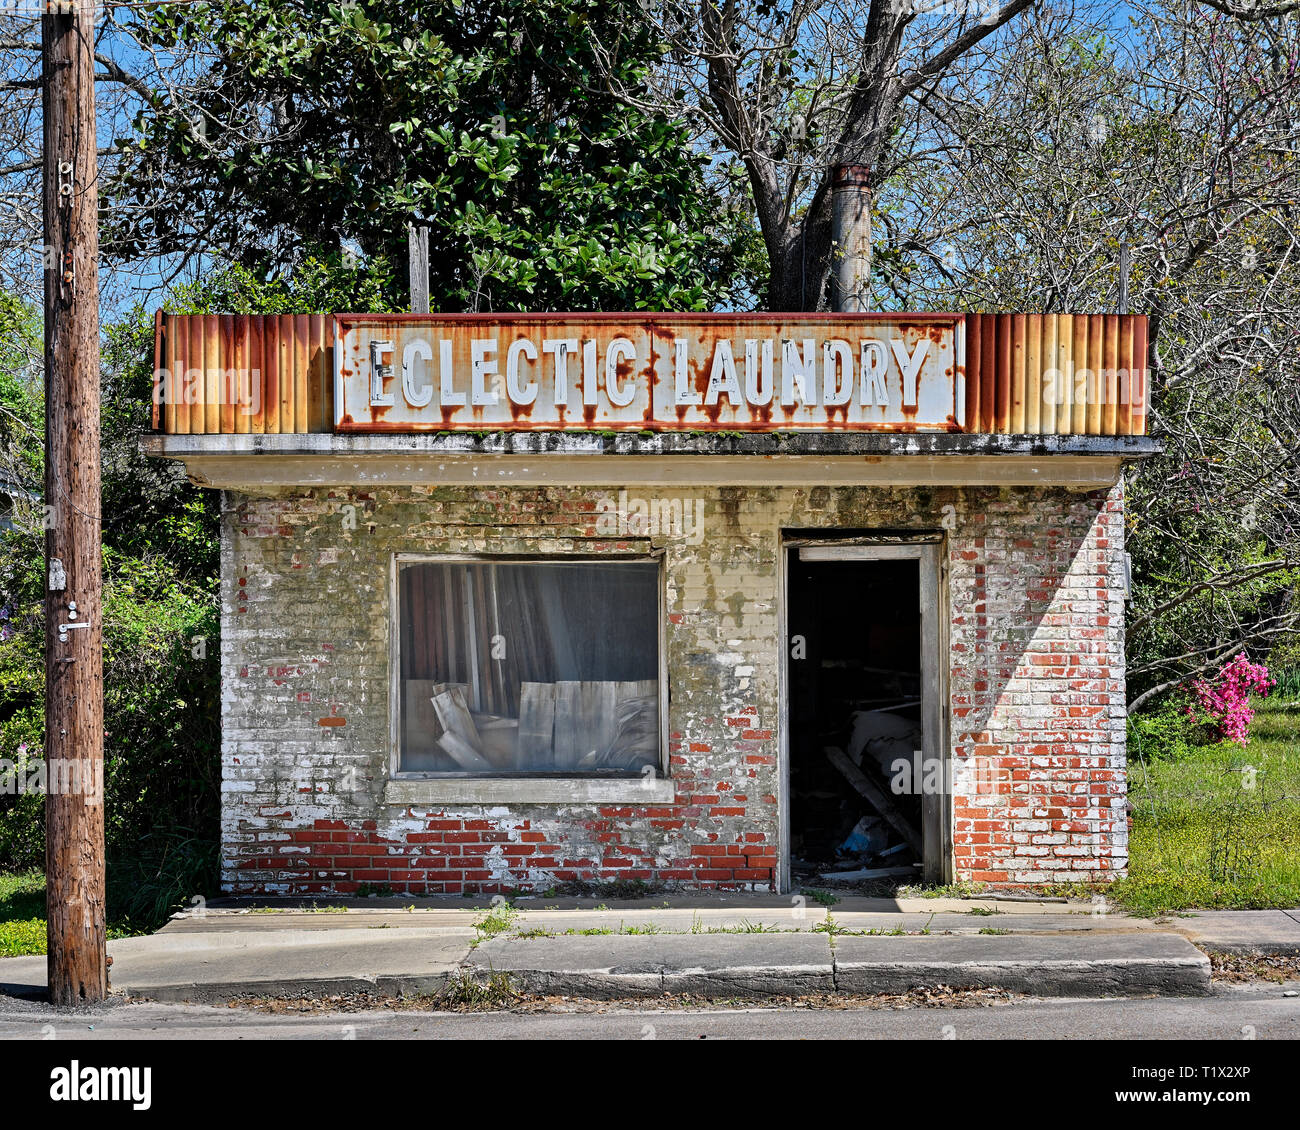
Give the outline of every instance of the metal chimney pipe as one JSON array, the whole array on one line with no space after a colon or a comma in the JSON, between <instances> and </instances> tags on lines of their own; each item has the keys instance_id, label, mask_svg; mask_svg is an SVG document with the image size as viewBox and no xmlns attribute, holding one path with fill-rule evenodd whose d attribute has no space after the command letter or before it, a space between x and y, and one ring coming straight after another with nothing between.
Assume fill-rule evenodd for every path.
<instances>
[{"instance_id":1,"label":"metal chimney pipe","mask_svg":"<svg viewBox=\"0 0 1300 1130\"><path fill-rule=\"evenodd\" d=\"M861 165L841 165L834 168L832 174L832 212L833 264L832 305L836 312L859 313L867 311L872 262L871 194L869 168Z\"/></svg>"}]
</instances>

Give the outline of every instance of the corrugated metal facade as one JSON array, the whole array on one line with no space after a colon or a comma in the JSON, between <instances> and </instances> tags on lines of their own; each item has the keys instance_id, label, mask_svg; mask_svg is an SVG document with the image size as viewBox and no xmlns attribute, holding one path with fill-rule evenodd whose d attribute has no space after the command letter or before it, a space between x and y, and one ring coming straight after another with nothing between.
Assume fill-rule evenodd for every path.
<instances>
[{"instance_id":1,"label":"corrugated metal facade","mask_svg":"<svg viewBox=\"0 0 1300 1130\"><path fill-rule=\"evenodd\" d=\"M1136 315L1074 315L980 314L966 316L966 432L997 434L1145 435L1146 429L1147 388L1146 373L1148 318Z\"/></svg>"},{"instance_id":2,"label":"corrugated metal facade","mask_svg":"<svg viewBox=\"0 0 1300 1130\"><path fill-rule=\"evenodd\" d=\"M1140 436L1147 433L1147 318L1140 315L1087 315L977 314L952 317L957 336L956 382L964 382L964 419L958 430L986 434L1058 434ZM154 429L167 434L273 434L335 431L335 341L338 328L335 315L169 315L156 315ZM601 423L574 420L573 427L601 427Z\"/></svg>"},{"instance_id":3,"label":"corrugated metal facade","mask_svg":"<svg viewBox=\"0 0 1300 1130\"><path fill-rule=\"evenodd\" d=\"M174 315L157 313L155 323L155 389L153 419L155 429L168 434L277 434L333 431L333 315Z\"/></svg>"}]
</instances>

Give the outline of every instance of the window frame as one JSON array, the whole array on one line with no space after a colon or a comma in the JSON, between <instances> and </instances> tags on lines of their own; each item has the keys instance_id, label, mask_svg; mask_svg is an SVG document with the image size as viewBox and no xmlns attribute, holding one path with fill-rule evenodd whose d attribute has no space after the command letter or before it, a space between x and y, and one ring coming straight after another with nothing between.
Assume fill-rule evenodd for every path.
<instances>
[{"instance_id":1,"label":"window frame","mask_svg":"<svg viewBox=\"0 0 1300 1130\"><path fill-rule=\"evenodd\" d=\"M572 785L598 799L640 789L648 801L673 788L669 780L668 719L669 693L667 653L666 584L665 553L653 551L628 553L519 554L398 552L391 555L389 578L388 778L390 783L442 782L451 787L432 791L452 794L457 782L467 786L465 800L471 792L482 793L488 799L497 794L503 797L522 791L526 783L545 783L537 792L548 802L573 803L562 786ZM657 778L650 780L639 774L563 771L504 774L482 774L462 770L441 772L401 769L402 713L401 676L401 572L404 567L425 564L570 564L579 563L653 563L656 569L659 753ZM414 803L415 788L395 789L396 803ZM437 799L456 799L451 794Z\"/></svg>"}]
</instances>

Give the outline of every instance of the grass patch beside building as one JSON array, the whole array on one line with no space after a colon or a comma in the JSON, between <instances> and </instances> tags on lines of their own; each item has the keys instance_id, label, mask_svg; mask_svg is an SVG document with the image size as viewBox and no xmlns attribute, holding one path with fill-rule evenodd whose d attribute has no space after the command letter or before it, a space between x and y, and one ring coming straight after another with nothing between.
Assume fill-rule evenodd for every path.
<instances>
[{"instance_id":1,"label":"grass patch beside building","mask_svg":"<svg viewBox=\"0 0 1300 1130\"><path fill-rule=\"evenodd\" d=\"M1129 877L1114 884L1107 893L1132 913L1153 914L1184 909L1258 909L1300 907L1300 701L1260 700L1247 747L1229 743L1184 746L1173 756L1151 756L1136 743L1129 743L1129 792L1132 816Z\"/></svg>"}]
</instances>

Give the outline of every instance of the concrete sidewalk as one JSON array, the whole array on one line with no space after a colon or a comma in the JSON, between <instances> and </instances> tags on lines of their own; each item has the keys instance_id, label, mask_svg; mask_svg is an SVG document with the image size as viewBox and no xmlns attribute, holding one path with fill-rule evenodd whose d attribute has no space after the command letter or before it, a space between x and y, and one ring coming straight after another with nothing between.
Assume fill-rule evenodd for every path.
<instances>
[{"instance_id":1,"label":"concrete sidewalk","mask_svg":"<svg viewBox=\"0 0 1300 1130\"><path fill-rule=\"evenodd\" d=\"M358 900L342 905L220 903L176 917L155 935L110 942L112 988L128 997L201 1002L244 996L319 996L367 991L392 995L434 993L450 980L508 974L517 988L573 996L641 996L681 992L702 996L781 996L820 992L885 993L926 985L995 986L1042 996L1201 994L1210 990L1208 961L1195 946L1238 952L1300 953L1300 911L1220 912L1157 920L1135 919L1088 903L942 899L880 900L845 898L830 907L788 896L679 895L629 901L519 899L511 910L460 900ZM45 958L0 958L0 994L37 998L45 992Z\"/></svg>"}]
</instances>

